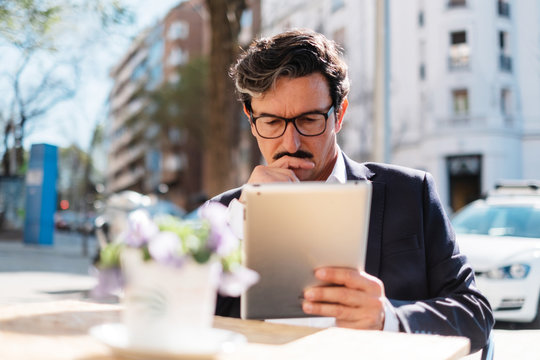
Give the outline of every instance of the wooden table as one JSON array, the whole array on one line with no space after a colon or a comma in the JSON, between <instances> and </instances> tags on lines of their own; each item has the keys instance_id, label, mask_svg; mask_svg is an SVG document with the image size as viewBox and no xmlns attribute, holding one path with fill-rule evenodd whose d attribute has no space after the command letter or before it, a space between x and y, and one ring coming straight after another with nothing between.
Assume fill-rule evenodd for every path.
<instances>
[{"instance_id":1,"label":"wooden table","mask_svg":"<svg viewBox=\"0 0 540 360\"><path fill-rule=\"evenodd\" d=\"M228 318L215 317L214 327L233 331L244 334L248 338L248 343L239 347L235 352L218 355L218 359L359 359L458 359L467 354L469 349L469 340L465 338L353 330L337 328L322 329ZM117 305L92 303L72 300L50 302L18 304L0 306L0 360L55 359L103 360L120 359L108 347L89 335L88 331L92 326L104 323L119 321L121 307Z\"/></svg>"}]
</instances>

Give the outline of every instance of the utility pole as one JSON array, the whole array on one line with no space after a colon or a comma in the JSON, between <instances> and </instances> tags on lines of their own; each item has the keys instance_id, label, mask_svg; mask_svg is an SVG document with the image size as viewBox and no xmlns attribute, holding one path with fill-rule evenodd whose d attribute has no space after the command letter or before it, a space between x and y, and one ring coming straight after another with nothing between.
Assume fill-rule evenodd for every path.
<instances>
[{"instance_id":1,"label":"utility pole","mask_svg":"<svg viewBox=\"0 0 540 360\"><path fill-rule=\"evenodd\" d=\"M374 161L389 163L391 160L391 135L390 112L390 91L389 87L390 79L390 43L389 0L376 0L375 61L374 107L374 131L373 154Z\"/></svg>"}]
</instances>

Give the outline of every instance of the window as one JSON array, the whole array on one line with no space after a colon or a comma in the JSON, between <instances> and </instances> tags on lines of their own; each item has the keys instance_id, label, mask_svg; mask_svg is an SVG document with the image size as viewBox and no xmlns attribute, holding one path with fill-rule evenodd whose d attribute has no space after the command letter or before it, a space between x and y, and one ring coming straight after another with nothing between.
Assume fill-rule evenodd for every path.
<instances>
[{"instance_id":1,"label":"window","mask_svg":"<svg viewBox=\"0 0 540 360\"><path fill-rule=\"evenodd\" d=\"M426 76L426 71L424 62L419 65L419 77L421 80L425 80Z\"/></svg>"},{"instance_id":2,"label":"window","mask_svg":"<svg viewBox=\"0 0 540 360\"><path fill-rule=\"evenodd\" d=\"M145 88L148 90L153 90L162 82L163 71L161 63L153 66L150 70L150 76L149 80L146 84Z\"/></svg>"},{"instance_id":3,"label":"window","mask_svg":"<svg viewBox=\"0 0 540 360\"><path fill-rule=\"evenodd\" d=\"M176 21L171 24L168 31L168 37L170 40L185 39L189 34L189 24L185 22L181 21Z\"/></svg>"},{"instance_id":4,"label":"window","mask_svg":"<svg viewBox=\"0 0 540 360\"><path fill-rule=\"evenodd\" d=\"M497 4L498 10L498 15L502 17L506 17L509 18L510 16L510 5L508 1L509 0L498 0Z\"/></svg>"},{"instance_id":5,"label":"window","mask_svg":"<svg viewBox=\"0 0 540 360\"><path fill-rule=\"evenodd\" d=\"M424 25L425 20L424 17L424 11L422 10L420 10L418 14L418 25L419 27L423 27Z\"/></svg>"},{"instance_id":6,"label":"window","mask_svg":"<svg viewBox=\"0 0 540 360\"><path fill-rule=\"evenodd\" d=\"M454 115L459 116L465 116L469 114L469 98L467 89L456 89L452 91Z\"/></svg>"},{"instance_id":7,"label":"window","mask_svg":"<svg viewBox=\"0 0 540 360\"><path fill-rule=\"evenodd\" d=\"M450 52L449 65L450 69L468 68L469 64L469 60L470 50L469 46L467 42L467 32L465 31L450 32Z\"/></svg>"},{"instance_id":8,"label":"window","mask_svg":"<svg viewBox=\"0 0 540 360\"><path fill-rule=\"evenodd\" d=\"M419 76L420 80L425 80L426 76L426 71L425 56L426 58L425 51L426 44L425 40L420 40L419 45L419 58L420 62L419 67Z\"/></svg>"},{"instance_id":9,"label":"window","mask_svg":"<svg viewBox=\"0 0 540 360\"><path fill-rule=\"evenodd\" d=\"M506 88L502 88L501 91L500 98L500 102L501 112L503 116L510 116L512 113L512 106L511 91Z\"/></svg>"},{"instance_id":10,"label":"window","mask_svg":"<svg viewBox=\"0 0 540 360\"><path fill-rule=\"evenodd\" d=\"M507 32L505 31L499 31L499 46L501 53L506 54L504 55L509 55L509 36Z\"/></svg>"},{"instance_id":11,"label":"window","mask_svg":"<svg viewBox=\"0 0 540 360\"><path fill-rule=\"evenodd\" d=\"M145 58L144 60L139 63L135 68L132 73L130 77L130 81L135 82L139 80L146 74L148 70L147 67L147 62Z\"/></svg>"},{"instance_id":12,"label":"window","mask_svg":"<svg viewBox=\"0 0 540 360\"><path fill-rule=\"evenodd\" d=\"M148 56L148 60L149 64L153 66L162 62L162 60L164 49L164 45L163 41L159 40L152 44L150 48Z\"/></svg>"},{"instance_id":13,"label":"window","mask_svg":"<svg viewBox=\"0 0 540 360\"><path fill-rule=\"evenodd\" d=\"M466 0L448 0L448 7L452 8L455 7L462 7L466 6Z\"/></svg>"},{"instance_id":14,"label":"window","mask_svg":"<svg viewBox=\"0 0 540 360\"><path fill-rule=\"evenodd\" d=\"M505 31L499 31L499 61L500 68L502 71L511 72L512 70L512 59L510 55L509 34Z\"/></svg>"},{"instance_id":15,"label":"window","mask_svg":"<svg viewBox=\"0 0 540 360\"><path fill-rule=\"evenodd\" d=\"M182 65L187 63L189 59L189 55L187 50L185 51L180 48L175 48L173 49L172 49L169 55L168 60L169 65L174 66Z\"/></svg>"}]
</instances>

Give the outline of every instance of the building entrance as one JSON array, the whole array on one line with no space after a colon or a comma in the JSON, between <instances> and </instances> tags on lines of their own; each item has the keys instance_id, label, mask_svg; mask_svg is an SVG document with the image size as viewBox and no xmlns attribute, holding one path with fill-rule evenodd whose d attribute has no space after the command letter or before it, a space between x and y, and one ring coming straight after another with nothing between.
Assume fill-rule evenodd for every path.
<instances>
[{"instance_id":1,"label":"building entrance","mask_svg":"<svg viewBox=\"0 0 540 360\"><path fill-rule=\"evenodd\" d=\"M451 209L455 212L457 211L467 204L481 197L482 155L461 155L459 156L450 156L446 159L449 178L450 201Z\"/></svg>"}]
</instances>

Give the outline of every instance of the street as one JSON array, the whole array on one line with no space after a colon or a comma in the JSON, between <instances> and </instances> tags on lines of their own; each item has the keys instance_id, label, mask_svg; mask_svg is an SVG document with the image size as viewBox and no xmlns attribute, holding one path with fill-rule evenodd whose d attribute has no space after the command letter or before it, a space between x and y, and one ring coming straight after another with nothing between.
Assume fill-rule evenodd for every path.
<instances>
[{"instance_id":1,"label":"street","mask_svg":"<svg viewBox=\"0 0 540 360\"><path fill-rule=\"evenodd\" d=\"M65 299L80 299L87 298L89 290L95 286L96 280L89 273L89 269L97 250L97 242L93 236L88 236L88 255L84 255L84 239L82 235L74 232L64 232L56 231L54 235L54 246L47 246L25 245L20 238L10 238L0 241L0 290L0 305L10 303L43 301Z\"/></svg>"}]
</instances>

